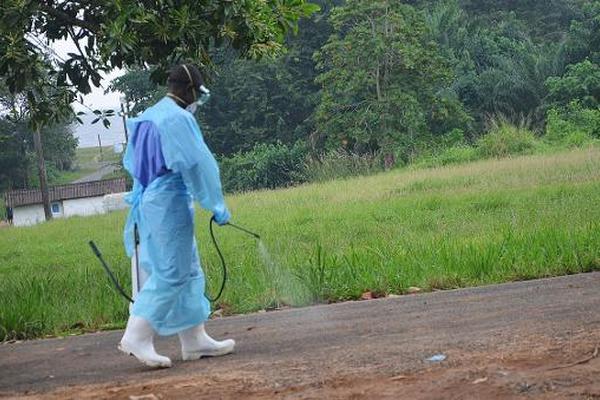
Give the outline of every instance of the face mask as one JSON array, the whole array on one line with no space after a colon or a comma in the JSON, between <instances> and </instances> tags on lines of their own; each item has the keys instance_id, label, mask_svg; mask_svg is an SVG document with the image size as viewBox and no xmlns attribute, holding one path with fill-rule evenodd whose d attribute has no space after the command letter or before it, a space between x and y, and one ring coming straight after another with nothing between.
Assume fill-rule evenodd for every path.
<instances>
[{"instance_id":1,"label":"face mask","mask_svg":"<svg viewBox=\"0 0 600 400\"><path fill-rule=\"evenodd\" d=\"M187 111L193 114L195 114L199 106L206 104L210 97L210 90L203 85L200 88L200 96L197 101L188 105L186 108ZM194 90L194 94L195 96L195 92Z\"/></svg>"},{"instance_id":2,"label":"face mask","mask_svg":"<svg viewBox=\"0 0 600 400\"><path fill-rule=\"evenodd\" d=\"M198 104L199 103L195 102L190 104L186 107L186 111L190 112L191 114L195 114L198 108Z\"/></svg>"}]
</instances>

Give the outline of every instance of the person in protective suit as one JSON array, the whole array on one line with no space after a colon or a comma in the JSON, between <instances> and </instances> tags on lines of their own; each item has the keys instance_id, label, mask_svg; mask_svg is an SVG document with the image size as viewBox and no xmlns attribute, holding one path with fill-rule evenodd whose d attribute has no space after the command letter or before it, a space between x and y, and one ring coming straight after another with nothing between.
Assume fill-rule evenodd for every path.
<instances>
[{"instance_id":1,"label":"person in protective suit","mask_svg":"<svg viewBox=\"0 0 600 400\"><path fill-rule=\"evenodd\" d=\"M153 335L179 335L183 360L194 360L204 356L218 356L231 353L236 345L233 340L216 341L207 335L204 325L210 314L210 305L205 293L205 280L194 235L194 200L212 213L217 223L224 226L231 217L224 201L217 163L205 143L200 129L193 114L197 106L207 100L209 92L204 86L201 74L195 66L183 64L172 69L168 79L168 95L137 117L129 120L127 126L130 136L124 158L124 166L133 179L133 189L126 199L131 207L124 231L124 238L127 254L131 257L135 254L140 266L147 278L135 298L125 332L118 346L124 353L131 354L146 365L154 367L168 367L172 366L170 358L155 353ZM134 236L140 239L137 249Z\"/></svg>"}]
</instances>

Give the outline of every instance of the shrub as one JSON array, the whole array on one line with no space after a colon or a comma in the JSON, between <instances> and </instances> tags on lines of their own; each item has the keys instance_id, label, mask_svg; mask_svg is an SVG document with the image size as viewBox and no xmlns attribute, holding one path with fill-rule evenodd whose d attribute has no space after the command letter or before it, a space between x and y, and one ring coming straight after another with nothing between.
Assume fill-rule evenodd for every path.
<instances>
[{"instance_id":1,"label":"shrub","mask_svg":"<svg viewBox=\"0 0 600 400\"><path fill-rule=\"evenodd\" d=\"M258 144L251 151L237 154L220 160L222 182L226 192L238 192L262 189L270 189L295 185L306 182L321 182L341 178L363 175L368 175L383 170L381 159L377 154L360 155L339 150L330 152L309 159L306 146L300 142L291 147L281 144Z\"/></svg>"},{"instance_id":2,"label":"shrub","mask_svg":"<svg viewBox=\"0 0 600 400\"><path fill-rule=\"evenodd\" d=\"M549 110L547 114L546 131L545 139L549 142L553 144L563 145L569 147L581 146L589 142L594 138L600 138L600 110L583 108L579 102L573 101L565 108L554 108Z\"/></svg>"},{"instance_id":3,"label":"shrub","mask_svg":"<svg viewBox=\"0 0 600 400\"><path fill-rule=\"evenodd\" d=\"M493 121L492 126L489 132L478 140L477 145L477 151L481 157L503 157L516 154L527 154L532 152L537 147L538 142L533 132L522 125L516 126L505 121Z\"/></svg>"},{"instance_id":4,"label":"shrub","mask_svg":"<svg viewBox=\"0 0 600 400\"><path fill-rule=\"evenodd\" d=\"M260 189L282 187L304 182L303 171L307 152L304 143L298 143L290 147L281 143L275 144L258 144L250 152L238 153L231 157L222 159L220 163L224 190L228 192L239 192Z\"/></svg>"},{"instance_id":5,"label":"shrub","mask_svg":"<svg viewBox=\"0 0 600 400\"><path fill-rule=\"evenodd\" d=\"M441 143L445 148L454 147L460 147L465 144L465 132L461 129L455 128L441 137Z\"/></svg>"}]
</instances>

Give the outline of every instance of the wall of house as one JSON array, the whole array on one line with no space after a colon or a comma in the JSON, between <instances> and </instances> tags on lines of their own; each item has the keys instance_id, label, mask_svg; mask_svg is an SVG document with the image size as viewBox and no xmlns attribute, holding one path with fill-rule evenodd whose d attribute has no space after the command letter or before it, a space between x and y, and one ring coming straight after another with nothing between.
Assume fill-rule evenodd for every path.
<instances>
[{"instance_id":1,"label":"wall of house","mask_svg":"<svg viewBox=\"0 0 600 400\"><path fill-rule=\"evenodd\" d=\"M102 214L105 212L103 204L103 196L99 196L97 197L92 197L76 199L65 200L63 201L64 211L64 217L79 216L86 216L98 214Z\"/></svg>"},{"instance_id":2,"label":"wall of house","mask_svg":"<svg viewBox=\"0 0 600 400\"><path fill-rule=\"evenodd\" d=\"M53 218L59 218L75 216L88 216L98 214L104 214L108 212L129 208L123 199L127 193L117 193L103 196L66 200L55 202L59 204L59 213L53 213ZM13 222L14 226L25 226L34 225L45 221L45 217L43 207L40 203L35 205L20 206L13 209Z\"/></svg>"},{"instance_id":3,"label":"wall of house","mask_svg":"<svg viewBox=\"0 0 600 400\"><path fill-rule=\"evenodd\" d=\"M36 205L30 205L17 207L13 208L13 226L25 226L34 225L41 222L45 221L45 216L43 206L40 204Z\"/></svg>"},{"instance_id":4,"label":"wall of house","mask_svg":"<svg viewBox=\"0 0 600 400\"><path fill-rule=\"evenodd\" d=\"M105 195L103 199L103 203L105 211L108 212L119 210L127 209L128 205L125 201L125 196L129 193L125 192L126 193L117 193Z\"/></svg>"}]
</instances>

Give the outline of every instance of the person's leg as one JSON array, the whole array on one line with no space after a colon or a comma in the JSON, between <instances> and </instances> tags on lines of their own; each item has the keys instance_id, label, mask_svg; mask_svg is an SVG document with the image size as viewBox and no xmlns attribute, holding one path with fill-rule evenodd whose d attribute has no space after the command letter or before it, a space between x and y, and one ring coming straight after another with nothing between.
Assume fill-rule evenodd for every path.
<instances>
[{"instance_id":1,"label":"person's leg","mask_svg":"<svg viewBox=\"0 0 600 400\"><path fill-rule=\"evenodd\" d=\"M127 354L135 356L139 361L148 366L153 367L167 368L172 366L171 360L167 357L158 354L155 350L153 343L155 331L147 319L132 314L133 304L130 304L130 315L125 332L118 346L119 350ZM138 256L134 255L132 259L132 297L135 301L139 293L142 289L148 278L148 274L142 266L142 260L148 260L146 245L140 245L138 249Z\"/></svg>"},{"instance_id":2,"label":"person's leg","mask_svg":"<svg viewBox=\"0 0 600 400\"><path fill-rule=\"evenodd\" d=\"M179 338L181 343L182 355L183 360L196 360L202 357L215 356L221 356L233 352L235 345L235 341L231 339L220 341L213 340L206 332L204 322L201 323L178 333ZM200 261L196 243L194 239L192 251L192 275L195 279L199 279L204 283L204 276L200 265ZM203 295L201 301L208 303L207 298ZM203 286L203 294L205 289Z\"/></svg>"},{"instance_id":3,"label":"person's leg","mask_svg":"<svg viewBox=\"0 0 600 400\"><path fill-rule=\"evenodd\" d=\"M178 333L181 344L182 353L182 357L184 361L196 360L205 357L223 356L233 352L235 345L235 341L232 339L228 339L221 341L217 341L213 339L206 333L204 323L203 323L196 326Z\"/></svg>"},{"instance_id":4,"label":"person's leg","mask_svg":"<svg viewBox=\"0 0 600 400\"><path fill-rule=\"evenodd\" d=\"M172 366L171 360L167 357L159 355L155 350L153 343L155 332L149 322L143 318L130 315L124 335L121 340L118 347L123 352L134 356L142 363L150 367L154 367L167 368Z\"/></svg>"}]
</instances>

